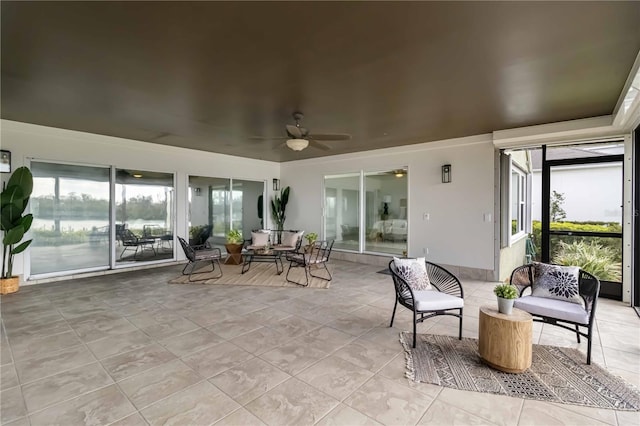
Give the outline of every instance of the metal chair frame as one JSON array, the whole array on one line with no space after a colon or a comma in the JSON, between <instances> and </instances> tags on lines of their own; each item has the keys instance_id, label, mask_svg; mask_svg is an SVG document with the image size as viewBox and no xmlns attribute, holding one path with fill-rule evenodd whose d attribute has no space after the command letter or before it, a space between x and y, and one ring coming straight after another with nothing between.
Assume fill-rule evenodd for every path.
<instances>
[{"instance_id":1,"label":"metal chair frame","mask_svg":"<svg viewBox=\"0 0 640 426\"><path fill-rule=\"evenodd\" d=\"M218 276L205 278L208 279L216 279L222 277L223 273L220 262L222 255L220 248L211 248L205 244L199 245L190 245L181 237L177 237L189 262L184 266L182 273L184 275L189 275L189 281L192 282L201 281L204 279L196 280L191 278L197 268L198 264L205 262L211 262L212 269L209 271L200 271L195 274L198 274L214 272L217 264L220 272ZM187 268L190 268L189 272L187 274Z\"/></svg>"},{"instance_id":2,"label":"metal chair frame","mask_svg":"<svg viewBox=\"0 0 640 426\"><path fill-rule=\"evenodd\" d=\"M600 287L600 282L598 278L580 268L579 273L579 293L584 301L584 306L589 318L588 323L584 324L546 316L530 313L533 317L534 321L553 325L576 333L577 342L581 343L581 336L587 338L587 365L591 364L591 355L593 332L593 327L595 320L595 313ZM535 265L531 263L516 268L512 273L510 279L511 284L518 289L519 297L523 296L525 291L531 288L535 278ZM582 326L586 331L581 330Z\"/></svg>"},{"instance_id":3,"label":"metal chair frame","mask_svg":"<svg viewBox=\"0 0 640 426\"><path fill-rule=\"evenodd\" d=\"M135 249L133 256L135 260L139 249L141 254L145 250L149 250L153 251L155 257L157 253L154 247L155 243L155 238L150 238L140 237L135 234L129 229L123 229L121 232L121 240L123 249L120 255L121 260L124 254L128 250Z\"/></svg>"},{"instance_id":4,"label":"metal chair frame","mask_svg":"<svg viewBox=\"0 0 640 426\"><path fill-rule=\"evenodd\" d=\"M307 248L308 252L304 252L304 248L300 248L300 244L298 244L298 250L286 253L286 259L290 262L286 277L287 281L298 285L305 286L309 286L309 276L327 281L332 281L332 276L327 266L334 242L334 240L329 241L315 241L314 244ZM297 281L288 278L292 268L303 268L305 273L305 283ZM312 269L320 269L322 266L326 272L326 276L317 275L312 272Z\"/></svg>"},{"instance_id":5,"label":"metal chair frame","mask_svg":"<svg viewBox=\"0 0 640 426\"><path fill-rule=\"evenodd\" d=\"M415 297L414 292L408 284L398 273L393 260L389 261L389 269L395 286L396 299L390 323L392 328L398 303L413 312L413 347L416 348L416 332L417 324L435 316L447 315L459 318L459 339L462 339L463 308L455 308L439 310L429 310L421 311L417 309L413 302ZM425 261L426 271L433 289L440 292L464 299L462 286L458 278L444 268L431 262Z\"/></svg>"}]
</instances>

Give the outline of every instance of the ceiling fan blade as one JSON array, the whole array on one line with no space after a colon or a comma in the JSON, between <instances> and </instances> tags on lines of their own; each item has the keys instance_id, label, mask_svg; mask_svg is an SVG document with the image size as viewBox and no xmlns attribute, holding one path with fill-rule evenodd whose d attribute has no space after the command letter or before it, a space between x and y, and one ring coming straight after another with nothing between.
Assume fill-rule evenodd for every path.
<instances>
[{"instance_id":1,"label":"ceiling fan blade","mask_svg":"<svg viewBox=\"0 0 640 426\"><path fill-rule=\"evenodd\" d=\"M286 137L278 137L280 136L269 137L254 136L247 138L250 140L284 140L289 139Z\"/></svg>"},{"instance_id":2,"label":"ceiling fan blade","mask_svg":"<svg viewBox=\"0 0 640 426\"><path fill-rule=\"evenodd\" d=\"M314 147L322 150L327 151L332 149L330 146L318 141L314 139L309 139L310 145Z\"/></svg>"},{"instance_id":3,"label":"ceiling fan blade","mask_svg":"<svg viewBox=\"0 0 640 426\"><path fill-rule=\"evenodd\" d=\"M311 138L316 139L314 140L334 141L349 140L351 139L351 135L347 134L343 134L336 133L332 134L317 134L307 135Z\"/></svg>"},{"instance_id":4,"label":"ceiling fan blade","mask_svg":"<svg viewBox=\"0 0 640 426\"><path fill-rule=\"evenodd\" d=\"M286 125L286 129L289 134L294 138L300 139L304 136L300 128L294 125Z\"/></svg>"},{"instance_id":5,"label":"ceiling fan blade","mask_svg":"<svg viewBox=\"0 0 640 426\"><path fill-rule=\"evenodd\" d=\"M273 147L274 150L281 149L287 147L286 142L287 141L283 142Z\"/></svg>"}]
</instances>

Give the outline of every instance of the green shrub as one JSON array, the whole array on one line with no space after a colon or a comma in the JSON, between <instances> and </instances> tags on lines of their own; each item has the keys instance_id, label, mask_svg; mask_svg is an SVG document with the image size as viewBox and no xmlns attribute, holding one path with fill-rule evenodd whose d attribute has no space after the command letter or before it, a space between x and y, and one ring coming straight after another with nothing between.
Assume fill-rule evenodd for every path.
<instances>
[{"instance_id":1,"label":"green shrub","mask_svg":"<svg viewBox=\"0 0 640 426\"><path fill-rule=\"evenodd\" d=\"M55 246L86 243L89 239L88 236L88 231L84 230L64 231L58 232L54 230L36 229L32 229L33 239L33 246Z\"/></svg>"},{"instance_id":2,"label":"green shrub","mask_svg":"<svg viewBox=\"0 0 640 426\"><path fill-rule=\"evenodd\" d=\"M597 277L601 280L617 282L621 281L621 263L617 260L617 253L609 247L605 247L594 241L588 243L583 241L569 244L561 241L559 244L559 249L556 255L552 258L552 262L559 265L578 266Z\"/></svg>"},{"instance_id":3,"label":"green shrub","mask_svg":"<svg viewBox=\"0 0 640 426\"><path fill-rule=\"evenodd\" d=\"M609 238L605 237L558 236L551 235L550 242L551 249L550 258L554 258L559 252L561 242L569 243L590 242L592 241L601 246L609 248L614 252L616 262L622 262L622 254L621 239L613 237ZM622 229L621 224L610 222L553 222L549 225L551 230L595 232L600 232L621 233ZM532 221L532 227L531 238L537 250L535 260L540 261L541 247L541 221Z\"/></svg>"},{"instance_id":4,"label":"green shrub","mask_svg":"<svg viewBox=\"0 0 640 426\"><path fill-rule=\"evenodd\" d=\"M190 238L194 239L198 237L203 230L208 226L206 225L193 225L189 227L189 232Z\"/></svg>"}]
</instances>

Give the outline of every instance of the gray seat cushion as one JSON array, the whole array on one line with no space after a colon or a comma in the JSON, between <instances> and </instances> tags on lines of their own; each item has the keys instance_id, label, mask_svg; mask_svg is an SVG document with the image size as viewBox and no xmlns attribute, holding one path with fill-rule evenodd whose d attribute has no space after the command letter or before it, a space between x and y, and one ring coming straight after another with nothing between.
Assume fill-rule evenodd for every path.
<instances>
[{"instance_id":1,"label":"gray seat cushion","mask_svg":"<svg viewBox=\"0 0 640 426\"><path fill-rule=\"evenodd\" d=\"M514 307L528 312L535 315L543 316L572 322L587 325L589 322L589 313L580 305L574 303L542 297L530 296L525 296L515 300Z\"/></svg>"}]
</instances>

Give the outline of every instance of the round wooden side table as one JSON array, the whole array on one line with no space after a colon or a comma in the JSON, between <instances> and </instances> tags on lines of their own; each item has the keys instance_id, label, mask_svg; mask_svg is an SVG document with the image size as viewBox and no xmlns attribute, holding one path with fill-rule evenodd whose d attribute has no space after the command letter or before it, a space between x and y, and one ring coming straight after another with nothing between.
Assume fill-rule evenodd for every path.
<instances>
[{"instance_id":1,"label":"round wooden side table","mask_svg":"<svg viewBox=\"0 0 640 426\"><path fill-rule=\"evenodd\" d=\"M512 373L521 373L530 367L532 362L532 315L522 310L514 308L511 315L501 314L496 308L488 306L481 306L479 314L479 341L478 348L481 359L490 366L501 371Z\"/></svg>"}]
</instances>

